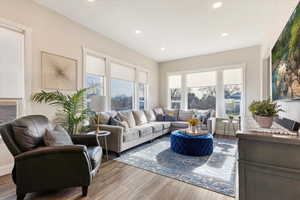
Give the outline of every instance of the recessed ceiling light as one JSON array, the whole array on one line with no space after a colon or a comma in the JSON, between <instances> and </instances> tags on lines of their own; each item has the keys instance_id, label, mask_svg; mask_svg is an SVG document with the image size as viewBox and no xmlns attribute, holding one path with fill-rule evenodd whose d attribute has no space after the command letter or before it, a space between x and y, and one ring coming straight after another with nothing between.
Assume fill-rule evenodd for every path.
<instances>
[{"instance_id":1,"label":"recessed ceiling light","mask_svg":"<svg viewBox=\"0 0 300 200\"><path fill-rule=\"evenodd\" d=\"M165 51L165 48L163 47L162 46L161 51Z\"/></svg>"},{"instance_id":2,"label":"recessed ceiling light","mask_svg":"<svg viewBox=\"0 0 300 200\"><path fill-rule=\"evenodd\" d=\"M213 3L212 7L215 9L219 8L223 6L223 2L216 2L214 3Z\"/></svg>"},{"instance_id":3,"label":"recessed ceiling light","mask_svg":"<svg viewBox=\"0 0 300 200\"><path fill-rule=\"evenodd\" d=\"M94 2L96 0L86 0L89 2Z\"/></svg>"},{"instance_id":4,"label":"recessed ceiling light","mask_svg":"<svg viewBox=\"0 0 300 200\"><path fill-rule=\"evenodd\" d=\"M221 35L222 37L226 37L230 35L227 33L222 33Z\"/></svg>"},{"instance_id":5,"label":"recessed ceiling light","mask_svg":"<svg viewBox=\"0 0 300 200\"><path fill-rule=\"evenodd\" d=\"M135 33L137 34L141 34L143 32L140 30L136 30Z\"/></svg>"}]
</instances>

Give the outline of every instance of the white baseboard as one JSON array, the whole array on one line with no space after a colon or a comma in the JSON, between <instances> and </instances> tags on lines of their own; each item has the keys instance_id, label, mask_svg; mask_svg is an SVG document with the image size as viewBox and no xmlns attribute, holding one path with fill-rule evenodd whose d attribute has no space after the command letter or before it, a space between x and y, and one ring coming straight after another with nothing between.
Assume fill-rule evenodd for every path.
<instances>
[{"instance_id":1,"label":"white baseboard","mask_svg":"<svg viewBox=\"0 0 300 200\"><path fill-rule=\"evenodd\" d=\"M0 176L6 175L11 173L13 168L13 164L10 164L2 166L0 168Z\"/></svg>"}]
</instances>

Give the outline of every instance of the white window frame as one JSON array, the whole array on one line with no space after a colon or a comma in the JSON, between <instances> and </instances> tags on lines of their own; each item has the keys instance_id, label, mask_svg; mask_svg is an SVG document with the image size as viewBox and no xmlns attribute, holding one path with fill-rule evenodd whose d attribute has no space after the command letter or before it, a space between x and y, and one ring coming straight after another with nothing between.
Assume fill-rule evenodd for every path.
<instances>
[{"instance_id":1,"label":"white window frame","mask_svg":"<svg viewBox=\"0 0 300 200\"><path fill-rule=\"evenodd\" d=\"M105 84L104 94L106 97L106 109L107 111L111 110L111 79L117 79L119 78L112 78L111 75L111 62L116 63L127 67L132 68L135 70L135 80L133 81L134 85L133 106L133 110L137 110L139 108L138 103L138 94L137 89L138 85L137 74L138 71L142 71L147 72L148 76L148 81L150 78L150 74L149 70L142 67L137 66L124 61L96 51L90 49L83 46L82 48L83 60L83 65L82 86L86 88L86 55L90 55L105 59L105 74L104 78ZM149 83L147 83L146 92L146 100L145 109L149 108L150 97L149 92L150 91L149 87Z\"/></svg>"},{"instance_id":2,"label":"white window frame","mask_svg":"<svg viewBox=\"0 0 300 200\"><path fill-rule=\"evenodd\" d=\"M148 108L148 85L147 83L139 83L139 82L135 85L137 85L137 110L140 110L140 106L139 108L140 102L144 102L144 110L147 110ZM141 85L139 84L144 85L144 101L140 101L139 96L140 98L139 91L139 85Z\"/></svg>"},{"instance_id":3,"label":"white window frame","mask_svg":"<svg viewBox=\"0 0 300 200\"><path fill-rule=\"evenodd\" d=\"M170 110L171 106L171 95L169 86L169 82L168 80L169 76L177 75L181 75L182 76L181 81L182 79L181 89L182 94L181 107L183 109L187 109L188 107L187 103L188 103L187 99L188 89L186 85L186 75L190 73L198 73L205 72L216 71L217 75L216 90L216 116L222 118L226 116L225 111L224 91L223 78L223 72L224 70L241 68L242 70L242 93L240 109L240 114L241 116L245 116L246 110L246 89L245 91L247 81L246 78L246 72L247 68L245 63L230 65L222 66L210 67L204 68L199 66L194 68L202 68L198 70L183 71L177 72L169 72L168 71L166 80L167 90L167 106Z\"/></svg>"}]
</instances>

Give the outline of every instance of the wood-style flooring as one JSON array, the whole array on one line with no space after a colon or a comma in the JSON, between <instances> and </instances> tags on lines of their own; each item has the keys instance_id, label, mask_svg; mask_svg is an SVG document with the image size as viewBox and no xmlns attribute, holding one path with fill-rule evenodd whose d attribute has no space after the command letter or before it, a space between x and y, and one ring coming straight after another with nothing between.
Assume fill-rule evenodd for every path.
<instances>
[{"instance_id":1,"label":"wood-style flooring","mask_svg":"<svg viewBox=\"0 0 300 200\"><path fill-rule=\"evenodd\" d=\"M95 178L89 189L88 197L81 197L81 188L71 188L60 191L47 192L43 193L26 194L26 200L104 200L233 200L233 198L198 187L173 179L156 174L131 166L115 161L108 161L103 164L101 170ZM0 177L0 200L16 200L15 187L9 175Z\"/></svg>"}]
</instances>

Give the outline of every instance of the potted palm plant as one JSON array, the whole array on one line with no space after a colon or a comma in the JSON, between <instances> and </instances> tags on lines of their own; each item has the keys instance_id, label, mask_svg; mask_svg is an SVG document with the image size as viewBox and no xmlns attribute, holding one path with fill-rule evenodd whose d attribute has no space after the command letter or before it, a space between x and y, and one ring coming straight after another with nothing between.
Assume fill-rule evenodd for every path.
<instances>
[{"instance_id":1,"label":"potted palm plant","mask_svg":"<svg viewBox=\"0 0 300 200\"><path fill-rule=\"evenodd\" d=\"M279 112L284 112L276 102L273 102L269 99L261 101L253 101L249 107L249 110L252 114L254 118L257 122L261 128L269 128L272 126L273 122L273 118L278 115Z\"/></svg>"},{"instance_id":2,"label":"potted palm plant","mask_svg":"<svg viewBox=\"0 0 300 200\"><path fill-rule=\"evenodd\" d=\"M47 92L43 90L41 92L35 93L32 97L32 101L36 103L46 103L50 105L59 107L59 111L62 115L64 117L60 117L59 122L62 125L68 130L69 134L74 135L78 133L78 129L80 124L86 119L88 118L88 115L90 111L85 105L84 95L90 88L83 88L85 89L78 90L73 94L72 95L64 94L58 90L53 92Z\"/></svg>"}]
</instances>

